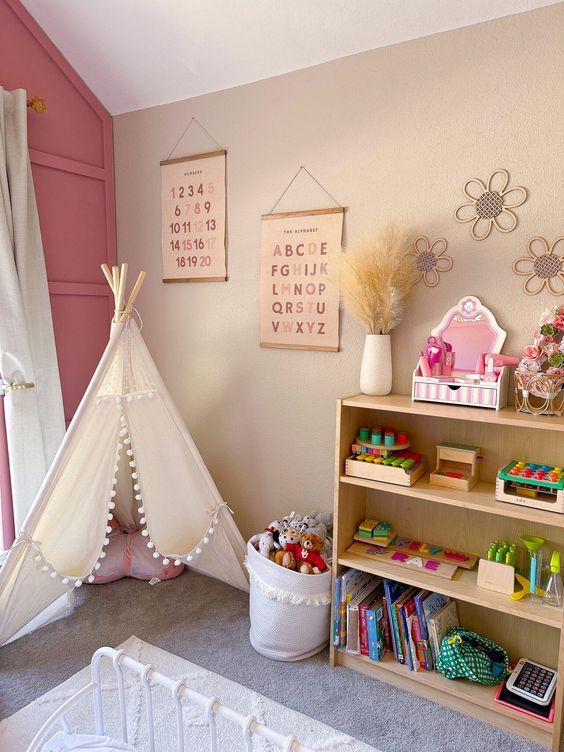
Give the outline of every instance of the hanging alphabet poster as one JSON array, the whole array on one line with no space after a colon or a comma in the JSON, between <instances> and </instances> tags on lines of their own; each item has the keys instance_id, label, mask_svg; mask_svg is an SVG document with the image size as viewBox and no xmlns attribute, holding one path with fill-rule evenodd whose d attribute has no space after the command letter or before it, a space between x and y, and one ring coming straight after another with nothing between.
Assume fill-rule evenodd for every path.
<instances>
[{"instance_id":1,"label":"hanging alphabet poster","mask_svg":"<svg viewBox=\"0 0 564 752\"><path fill-rule=\"evenodd\" d=\"M320 350L335 352L339 350L339 289L333 282L338 273L338 258L341 248L344 209L340 207L307 211L273 213L262 215L261 262L261 347Z\"/></svg>"},{"instance_id":2,"label":"hanging alphabet poster","mask_svg":"<svg viewBox=\"0 0 564 752\"><path fill-rule=\"evenodd\" d=\"M225 220L226 214L226 197L225 174L226 150L205 153L163 161L161 163L162 252L163 258L163 282L212 282L226 280Z\"/></svg>"}]
</instances>

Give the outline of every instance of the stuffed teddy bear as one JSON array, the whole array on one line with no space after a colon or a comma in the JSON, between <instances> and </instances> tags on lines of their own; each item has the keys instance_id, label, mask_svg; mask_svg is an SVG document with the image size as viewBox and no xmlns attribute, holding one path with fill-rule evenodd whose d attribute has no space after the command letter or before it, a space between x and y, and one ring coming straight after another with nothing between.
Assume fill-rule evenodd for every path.
<instances>
[{"instance_id":1,"label":"stuffed teddy bear","mask_svg":"<svg viewBox=\"0 0 564 752\"><path fill-rule=\"evenodd\" d=\"M295 569L296 563L293 549L299 544L300 538L300 533L298 529L293 527L284 527L279 534L279 541L280 549L275 552L274 557L275 563L289 569Z\"/></svg>"},{"instance_id":2,"label":"stuffed teddy bear","mask_svg":"<svg viewBox=\"0 0 564 752\"><path fill-rule=\"evenodd\" d=\"M292 546L291 550L295 559L297 571L303 574L317 574L327 570L327 565L321 554L325 544L324 539L313 533L308 532L303 534L300 539L300 545L296 546Z\"/></svg>"}]
</instances>

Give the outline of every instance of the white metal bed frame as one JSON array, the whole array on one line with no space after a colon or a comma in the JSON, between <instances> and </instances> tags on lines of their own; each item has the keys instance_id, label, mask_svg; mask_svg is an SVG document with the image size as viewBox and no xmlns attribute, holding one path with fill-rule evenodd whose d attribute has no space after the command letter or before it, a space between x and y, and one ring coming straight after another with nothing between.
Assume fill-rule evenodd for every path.
<instances>
[{"instance_id":1,"label":"white metal bed frame","mask_svg":"<svg viewBox=\"0 0 564 752\"><path fill-rule=\"evenodd\" d=\"M169 690L176 708L177 744L178 752L185 752L182 705L183 699L204 708L209 729L209 752L219 752L216 730L216 717L224 718L239 727L244 740L246 752L254 752L253 735L264 738L285 752L314 752L309 748L299 743L293 734L284 736L256 720L252 714L246 717L221 703L216 697L208 697L188 687L185 680L176 681L160 673L150 664L143 664L127 655L125 651L103 646L95 652L91 661L92 680L61 705L50 717L35 736L26 752L39 752L59 723L65 732L71 731L64 715L83 698L93 691L96 735L104 736L104 724L100 672L100 664L103 657L111 659L116 677L119 702L121 741L127 743L128 739L123 667L130 669L142 678L149 733L149 752L156 752L153 717L152 687L157 685Z\"/></svg>"}]
</instances>

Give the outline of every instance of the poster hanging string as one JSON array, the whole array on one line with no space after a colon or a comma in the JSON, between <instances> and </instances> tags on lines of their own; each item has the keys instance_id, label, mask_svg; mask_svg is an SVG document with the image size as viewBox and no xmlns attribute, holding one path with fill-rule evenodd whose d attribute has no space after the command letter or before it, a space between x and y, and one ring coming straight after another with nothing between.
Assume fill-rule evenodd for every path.
<instances>
[{"instance_id":1,"label":"poster hanging string","mask_svg":"<svg viewBox=\"0 0 564 752\"><path fill-rule=\"evenodd\" d=\"M167 160L171 158L172 154L173 154L180 143L184 138L191 126L195 123L201 130L218 148L218 149L222 150L223 148L214 138L204 126L200 122L196 117L192 117L190 121L186 127L178 140L166 158Z\"/></svg>"},{"instance_id":2,"label":"poster hanging string","mask_svg":"<svg viewBox=\"0 0 564 752\"><path fill-rule=\"evenodd\" d=\"M324 192L338 207L342 208L342 206L304 165L301 165L299 169L268 213L272 214L275 209L291 187L294 182L302 171L305 171L309 176Z\"/></svg>"}]
</instances>

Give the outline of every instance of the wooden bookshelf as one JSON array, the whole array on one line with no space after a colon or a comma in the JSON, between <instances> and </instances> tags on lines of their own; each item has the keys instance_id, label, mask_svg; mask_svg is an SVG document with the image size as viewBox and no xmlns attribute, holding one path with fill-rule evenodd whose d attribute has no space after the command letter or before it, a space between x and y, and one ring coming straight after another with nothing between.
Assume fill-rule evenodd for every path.
<instances>
[{"instance_id":1,"label":"wooden bookshelf","mask_svg":"<svg viewBox=\"0 0 564 752\"><path fill-rule=\"evenodd\" d=\"M396 685L510 731L560 752L564 678L564 641L562 637L562 610L531 602L528 597L520 601L476 586L477 570L458 569L451 581L422 571L402 568L366 554L367 543L352 541L358 525L367 516L392 522L398 534L477 554L483 553L494 538L517 540L520 534L538 535L548 541L544 550L564 549L564 515L496 501L494 494L497 469L514 457L562 465L564 418L536 417L515 412L513 407L496 410L412 401L408 395L375 397L359 394L337 401L337 420L334 514L334 549L335 573L351 567L445 594L457 601L462 624L503 644L513 661L524 656L559 669L563 677L557 688L555 721L551 725L494 703L495 689L460 680L449 680L435 672L412 672L389 656L379 663L331 647L331 665L343 665ZM437 443L446 440L478 445L485 459L480 465L480 482L469 492L430 485L428 473L410 487L346 476L343 468L360 425L393 425L409 432L412 448L428 457L430 471L434 469Z\"/></svg>"}]
</instances>

